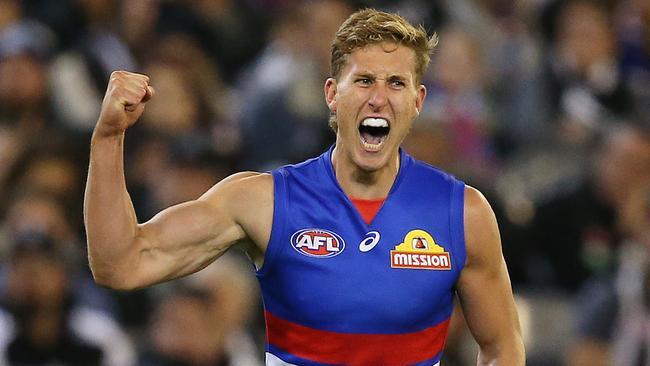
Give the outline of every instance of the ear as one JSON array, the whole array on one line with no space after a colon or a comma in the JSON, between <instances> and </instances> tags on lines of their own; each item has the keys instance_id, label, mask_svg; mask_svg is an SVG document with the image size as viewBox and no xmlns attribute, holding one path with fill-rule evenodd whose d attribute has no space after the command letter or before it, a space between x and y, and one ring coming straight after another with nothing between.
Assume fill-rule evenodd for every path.
<instances>
[{"instance_id":1,"label":"ear","mask_svg":"<svg viewBox=\"0 0 650 366\"><path fill-rule=\"evenodd\" d=\"M331 112L336 112L337 104L337 84L336 79L332 78L328 78L325 83L324 88L326 102Z\"/></svg>"},{"instance_id":2,"label":"ear","mask_svg":"<svg viewBox=\"0 0 650 366\"><path fill-rule=\"evenodd\" d=\"M420 112L421 112L423 104L424 101L426 97L427 91L425 86L421 84L418 89L418 94L416 98L416 112L418 116Z\"/></svg>"}]
</instances>

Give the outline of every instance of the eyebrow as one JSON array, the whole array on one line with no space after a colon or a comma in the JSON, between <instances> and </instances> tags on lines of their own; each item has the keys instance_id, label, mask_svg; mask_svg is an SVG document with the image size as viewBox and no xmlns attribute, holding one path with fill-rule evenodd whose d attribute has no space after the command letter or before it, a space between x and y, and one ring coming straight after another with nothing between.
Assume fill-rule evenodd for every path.
<instances>
[{"instance_id":1,"label":"eyebrow","mask_svg":"<svg viewBox=\"0 0 650 366\"><path fill-rule=\"evenodd\" d=\"M355 78L360 78L358 77L366 78L374 80L378 78L377 77L374 73L367 71L360 71L362 72L357 72L353 74L354 79ZM409 78L407 76L400 74L394 74L387 77L386 80L391 81L395 81L395 80L407 82Z\"/></svg>"},{"instance_id":2,"label":"eyebrow","mask_svg":"<svg viewBox=\"0 0 650 366\"><path fill-rule=\"evenodd\" d=\"M376 77L376 75L370 72L355 72L353 75L354 78L360 78L358 77L364 78L375 79Z\"/></svg>"}]
</instances>

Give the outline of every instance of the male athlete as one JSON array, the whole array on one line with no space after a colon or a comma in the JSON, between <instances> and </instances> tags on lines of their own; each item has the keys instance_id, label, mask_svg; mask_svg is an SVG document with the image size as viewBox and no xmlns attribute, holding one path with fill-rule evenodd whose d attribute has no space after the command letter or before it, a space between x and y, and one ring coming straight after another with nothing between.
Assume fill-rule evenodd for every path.
<instances>
[{"instance_id":1,"label":"male athlete","mask_svg":"<svg viewBox=\"0 0 650 366\"><path fill-rule=\"evenodd\" d=\"M267 333L267 365L439 365L455 294L459 297L468 325L480 348L477 365L524 365L524 352L508 274L502 254L496 220L485 198L476 190L446 174L417 161L399 149L401 143L422 106L427 90L419 83L437 39L398 16L369 9L352 14L337 32L332 48L332 77L325 80L325 100L331 111L331 123L336 132L336 145L319 157L268 173L242 172L223 179L197 200L170 207L143 224L138 224L125 184L123 165L124 131L137 121L154 92L147 76L125 72L113 72L92 140L90 166L85 199L85 217L90 265L97 283L116 289L134 289L181 277L204 268L233 246L242 247L255 263L263 295Z\"/></svg>"}]
</instances>

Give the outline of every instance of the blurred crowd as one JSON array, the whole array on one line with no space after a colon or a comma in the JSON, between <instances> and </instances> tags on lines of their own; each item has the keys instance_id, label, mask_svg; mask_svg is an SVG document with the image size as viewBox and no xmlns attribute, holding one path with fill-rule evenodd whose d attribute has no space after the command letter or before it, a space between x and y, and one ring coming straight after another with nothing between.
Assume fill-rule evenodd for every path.
<instances>
[{"instance_id":1,"label":"blurred crowd","mask_svg":"<svg viewBox=\"0 0 650 366\"><path fill-rule=\"evenodd\" d=\"M396 12L440 35L440 43L423 81L429 91L425 106L403 147L418 158L449 171L488 195L499 220L504 250L518 303L530 365L645 365L650 355L650 0L362 0L0 0L0 203L0 365L262 365L264 325L253 267L241 253L230 253L205 270L188 278L125 294L96 287L88 269L81 210L90 139L111 71L121 69L148 74L157 93L140 121L127 133L125 159L127 182L140 221L146 221L162 208L195 198L225 176L245 168L263 171L315 156L333 143L322 86L329 73L329 46L336 29L353 10L368 6ZM474 350L459 313L450 334L444 366L474 365Z\"/></svg>"}]
</instances>

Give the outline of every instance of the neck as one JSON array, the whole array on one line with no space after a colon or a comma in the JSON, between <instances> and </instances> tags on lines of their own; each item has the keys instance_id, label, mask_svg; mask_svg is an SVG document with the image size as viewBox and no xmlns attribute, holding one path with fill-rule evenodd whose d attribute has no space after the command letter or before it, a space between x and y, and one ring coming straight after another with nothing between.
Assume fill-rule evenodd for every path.
<instances>
[{"instance_id":1,"label":"neck","mask_svg":"<svg viewBox=\"0 0 650 366\"><path fill-rule=\"evenodd\" d=\"M388 194L395 180L399 170L400 162L399 153L385 166L375 171L366 171L361 168L343 154L339 153L336 146L332 153L331 159L336 178L340 186L347 196L356 198L369 200L385 198Z\"/></svg>"}]
</instances>

